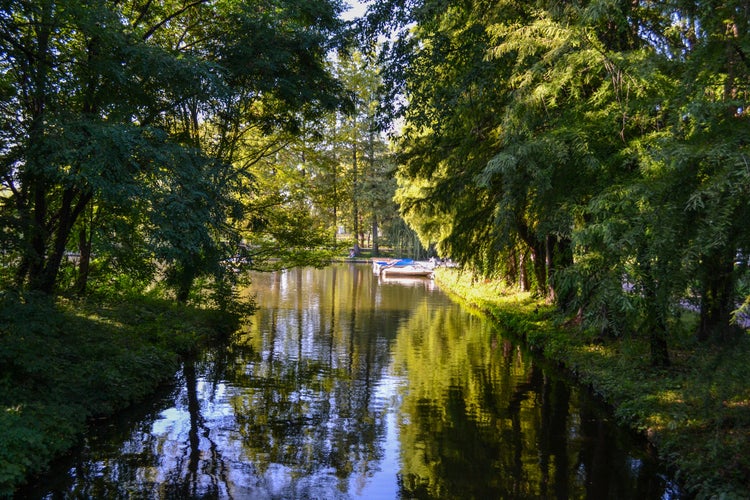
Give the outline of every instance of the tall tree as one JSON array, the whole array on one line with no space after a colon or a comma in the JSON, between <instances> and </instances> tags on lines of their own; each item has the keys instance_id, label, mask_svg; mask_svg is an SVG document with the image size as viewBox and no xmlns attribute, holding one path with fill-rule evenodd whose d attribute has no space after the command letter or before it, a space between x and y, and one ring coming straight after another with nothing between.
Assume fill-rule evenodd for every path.
<instances>
[{"instance_id":1,"label":"tall tree","mask_svg":"<svg viewBox=\"0 0 750 500\"><path fill-rule=\"evenodd\" d=\"M335 242L340 226L348 228L351 235L350 248L363 246L368 232L374 247L379 222L388 223L395 215L393 199L394 186L385 135L378 128L377 111L381 103L381 79L375 61L367 59L362 53L356 51L330 58L331 70L341 82L349 97L347 106L322 118L305 124L302 136L289 145L295 152L294 166L306 176L307 195L312 211L333 233Z\"/></svg>"},{"instance_id":2,"label":"tall tree","mask_svg":"<svg viewBox=\"0 0 750 500\"><path fill-rule=\"evenodd\" d=\"M750 158L745 131L749 123L748 107L750 96L747 87L750 71L747 54L750 41L750 10L745 2L730 1L717 4L690 1L679 3L681 36L677 48L684 62L681 91L675 98L675 106L679 111L672 126L674 131L668 147L673 154L672 160L680 171L679 175L692 179L690 197L686 205L686 212L693 220L694 235L686 252L685 261L698 278L697 286L701 315L698 338L724 340L731 336L732 313L742 299L738 294L737 281L748 268L735 265L738 255L750 246L750 231L744 222L750 215L750 175L748 169Z\"/></svg>"},{"instance_id":3,"label":"tall tree","mask_svg":"<svg viewBox=\"0 0 750 500\"><path fill-rule=\"evenodd\" d=\"M338 43L340 3L331 1L304 2L292 0L246 4L235 2L147 2L97 3L94 7L75 0L32 2L11 0L1 4L0 29L3 114L17 118L6 123L1 172L5 189L3 218L19 261L16 282L50 294L55 289L58 270L76 222L94 201L104 209L130 204L148 212L148 221L132 229L146 232L156 256L170 263L182 298L195 277L220 257L220 242L233 232L224 224L229 214L237 215L235 192L245 172L237 153L247 130L296 129L300 118L337 107L339 86L325 68L326 53Z\"/></svg>"},{"instance_id":4,"label":"tall tree","mask_svg":"<svg viewBox=\"0 0 750 500\"><path fill-rule=\"evenodd\" d=\"M516 263L528 254L536 291L611 335L640 323L651 337L653 362L668 365L668 331L671 314L679 310L693 281L701 307L703 338L725 330L738 301L736 281L745 267L733 265L738 251L747 246L746 229L736 224L747 215L746 143L740 138L746 125L747 94L738 82L746 80L745 43L748 9L735 1L717 6L704 2L601 2L564 3L395 1L378 1L369 12L373 26L395 27L402 35L384 52L388 65L386 75L405 125L400 144L401 160L399 201L407 219L425 241L436 241L439 250L484 273L521 276Z\"/></svg>"}]
</instances>

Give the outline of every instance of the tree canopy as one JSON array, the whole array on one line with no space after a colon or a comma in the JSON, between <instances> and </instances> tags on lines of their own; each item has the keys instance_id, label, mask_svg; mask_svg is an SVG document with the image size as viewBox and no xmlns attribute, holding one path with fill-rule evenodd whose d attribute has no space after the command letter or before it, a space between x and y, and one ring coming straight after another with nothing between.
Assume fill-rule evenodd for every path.
<instances>
[{"instance_id":1,"label":"tree canopy","mask_svg":"<svg viewBox=\"0 0 750 500\"><path fill-rule=\"evenodd\" d=\"M396 34L380 53L393 104L389 116L403 118L404 128L397 140L400 158L398 198L403 215L425 242L436 243L438 251L485 275L498 276L549 299L604 336L642 331L651 336L653 363L669 364L667 344L671 324L679 311L693 306L701 312L699 339L727 340L732 336L747 291L749 180L747 138L749 12L744 2L686 2L606 1L565 2L382 0L369 7L367 27L373 32L386 29Z\"/></svg>"},{"instance_id":2,"label":"tree canopy","mask_svg":"<svg viewBox=\"0 0 750 500\"><path fill-rule=\"evenodd\" d=\"M126 273L160 269L184 301L195 279L210 273L219 278L221 259L231 255L240 240L239 226L247 219L263 217L260 205L247 202L260 185L250 166L281 150L306 121L347 106L348 95L327 64L328 54L343 47L347 28L339 17L343 6L337 1L272 0L253 2L220 1L102 2L92 5L76 0L30 2L11 0L0 4L0 105L2 109L0 160L2 181L2 238L5 268L16 285L51 294L59 288L66 254L80 253L79 288L84 289L92 250Z\"/></svg>"},{"instance_id":3,"label":"tree canopy","mask_svg":"<svg viewBox=\"0 0 750 500\"><path fill-rule=\"evenodd\" d=\"M340 227L346 227L354 249L370 244L377 254L381 234L404 240L413 228L423 245L485 276L496 276L554 302L571 318L606 336L648 331L654 363L667 365L669 332L679 312L692 307L700 312L699 340L730 340L747 309L750 196L747 141L750 13L743 2L589 0L582 2L383 0L369 2L368 15L355 26L340 20L343 4L336 0L103 2L6 0L0 3L0 149L3 284L49 293L65 288L85 294L91 269L110 267L121 277L146 282L163 276L180 301L187 300L197 280L211 277L215 300L227 296L239 264L269 269L269 255L281 266L325 262L338 245ZM383 135L395 131L391 154ZM358 51L348 44L359 34Z\"/></svg>"}]
</instances>

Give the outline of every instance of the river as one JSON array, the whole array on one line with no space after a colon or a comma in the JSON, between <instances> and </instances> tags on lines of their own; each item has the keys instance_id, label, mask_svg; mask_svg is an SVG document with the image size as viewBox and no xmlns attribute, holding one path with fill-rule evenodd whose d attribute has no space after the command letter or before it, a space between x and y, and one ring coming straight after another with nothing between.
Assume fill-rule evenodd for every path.
<instances>
[{"instance_id":1,"label":"river","mask_svg":"<svg viewBox=\"0 0 750 500\"><path fill-rule=\"evenodd\" d=\"M74 498L396 499L615 498L644 500L678 498L680 494L645 449L645 443L613 425L609 413L559 373L546 368L489 321L451 301L430 280L379 280L367 265L339 264L320 270L305 268L253 276L253 285L245 292L254 295L259 308L230 344L207 350L200 359L185 363L172 384L146 404L94 426L80 448L55 464L49 475L23 493L31 498Z\"/></svg>"}]
</instances>

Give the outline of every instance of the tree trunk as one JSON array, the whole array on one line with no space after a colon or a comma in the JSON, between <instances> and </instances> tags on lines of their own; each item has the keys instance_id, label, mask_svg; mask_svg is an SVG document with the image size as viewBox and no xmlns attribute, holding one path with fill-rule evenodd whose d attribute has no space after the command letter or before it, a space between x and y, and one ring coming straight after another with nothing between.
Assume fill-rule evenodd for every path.
<instances>
[{"instance_id":1,"label":"tree trunk","mask_svg":"<svg viewBox=\"0 0 750 500\"><path fill-rule=\"evenodd\" d=\"M32 186L32 198L30 210L32 214L26 221L23 233L23 237L28 239L23 249L24 253L17 277L18 284L23 285L26 281L31 289L36 289L43 269L46 255L46 236L47 200L44 192L46 183L40 176L30 175L24 180Z\"/></svg>"},{"instance_id":2,"label":"tree trunk","mask_svg":"<svg viewBox=\"0 0 750 500\"><path fill-rule=\"evenodd\" d=\"M339 225L338 216L338 202L337 179L334 171L333 184L333 190L334 200L332 213L333 219L333 245L335 246L338 242L338 223Z\"/></svg>"},{"instance_id":3,"label":"tree trunk","mask_svg":"<svg viewBox=\"0 0 750 500\"><path fill-rule=\"evenodd\" d=\"M176 287L176 300L179 304L183 304L187 303L191 289L192 289L195 278L195 273L191 266L186 266L186 267L176 272L178 273Z\"/></svg>"},{"instance_id":4,"label":"tree trunk","mask_svg":"<svg viewBox=\"0 0 750 500\"><path fill-rule=\"evenodd\" d=\"M731 313L734 308L735 288L734 266L733 259L726 256L711 255L704 259L706 268L701 281L700 300L700 322L697 336L700 341L716 340L720 341L725 340L731 333Z\"/></svg>"},{"instance_id":5,"label":"tree trunk","mask_svg":"<svg viewBox=\"0 0 750 500\"><path fill-rule=\"evenodd\" d=\"M548 274L547 263L547 246L546 241L540 241L536 238L531 229L523 220L517 220L516 228L521 239L528 247L530 254L535 281L533 286L534 292L543 297L547 298L548 289L547 278Z\"/></svg>"},{"instance_id":6,"label":"tree trunk","mask_svg":"<svg viewBox=\"0 0 750 500\"><path fill-rule=\"evenodd\" d=\"M530 288L529 277L527 271L527 259L528 253L525 249L519 252L518 267L518 274L519 276L518 281L521 291L524 292L528 291Z\"/></svg>"},{"instance_id":7,"label":"tree trunk","mask_svg":"<svg viewBox=\"0 0 750 500\"><path fill-rule=\"evenodd\" d=\"M658 277L665 275L664 264L659 262L655 266L645 258L643 268L644 272L643 283L644 287L645 329L648 333L650 346L651 364L656 367L666 367L671 365L668 350L666 316L668 312L668 294Z\"/></svg>"},{"instance_id":8,"label":"tree trunk","mask_svg":"<svg viewBox=\"0 0 750 500\"><path fill-rule=\"evenodd\" d=\"M545 256L546 254L546 245L538 243L530 247L530 251L535 279L536 282L534 288L537 294L543 297L547 298L547 294L549 290L547 284L547 269Z\"/></svg>"},{"instance_id":9,"label":"tree trunk","mask_svg":"<svg viewBox=\"0 0 750 500\"><path fill-rule=\"evenodd\" d=\"M572 242L569 238L561 237L558 238L548 235L546 240L547 242L547 249L548 297L559 305L563 309L567 308L574 298L574 293L569 292L562 294L559 285L559 278L558 273L573 264Z\"/></svg>"},{"instance_id":10,"label":"tree trunk","mask_svg":"<svg viewBox=\"0 0 750 500\"><path fill-rule=\"evenodd\" d=\"M92 198L91 194L77 193L72 187L63 193L61 205L53 218L57 221L56 227L53 232L49 235L52 242L51 252L45 256L44 251L40 252L41 260L38 266L32 267L29 277L29 287L33 290L40 291L47 294L52 294L55 290L58 274L68 241L72 232L73 226L80 215ZM46 248L46 242L41 241L42 248ZM73 204L77 195L78 200Z\"/></svg>"},{"instance_id":11,"label":"tree trunk","mask_svg":"<svg viewBox=\"0 0 750 500\"><path fill-rule=\"evenodd\" d=\"M660 327L652 327L650 333L650 342L651 362L652 366L659 367L667 367L671 364L668 351L668 346L666 338L666 330L662 324Z\"/></svg>"},{"instance_id":12,"label":"tree trunk","mask_svg":"<svg viewBox=\"0 0 750 500\"><path fill-rule=\"evenodd\" d=\"M660 292L650 289L645 290L646 308L646 321L645 326L649 336L651 363L653 367L667 367L671 364L669 356L667 338L667 328L665 317L667 309L667 305L659 299ZM659 286L652 282L651 286Z\"/></svg>"},{"instance_id":13,"label":"tree trunk","mask_svg":"<svg viewBox=\"0 0 750 500\"><path fill-rule=\"evenodd\" d=\"M378 232L379 230L379 226L377 216L373 215L372 224L372 256L379 256L379 236Z\"/></svg>"},{"instance_id":14,"label":"tree trunk","mask_svg":"<svg viewBox=\"0 0 750 500\"><path fill-rule=\"evenodd\" d=\"M510 285L518 285L519 289L521 288L519 281L519 266L520 264L517 247L511 247L508 252L507 257L507 268L504 272L504 280Z\"/></svg>"},{"instance_id":15,"label":"tree trunk","mask_svg":"<svg viewBox=\"0 0 750 500\"><path fill-rule=\"evenodd\" d=\"M557 297L555 292L556 292L549 277L553 268L553 255L555 250L553 246L554 245L552 236L548 234L545 238L545 265L547 272L546 295L551 302L556 302Z\"/></svg>"},{"instance_id":16,"label":"tree trunk","mask_svg":"<svg viewBox=\"0 0 750 500\"><path fill-rule=\"evenodd\" d=\"M21 188L29 194L25 201L27 205L21 210L29 216L22 218L24 227L22 231L23 237L26 241L23 255L17 278L21 286L27 279L31 289L36 289L41 279L46 253L47 230L46 226L48 206L47 201L48 188L44 172L46 158L43 156L47 106L47 96L50 66L50 40L54 14L51 2L42 2L37 29L36 50L30 53L28 62L32 89L27 110L31 118L27 148L27 168L22 174Z\"/></svg>"},{"instance_id":17,"label":"tree trunk","mask_svg":"<svg viewBox=\"0 0 750 500\"><path fill-rule=\"evenodd\" d=\"M355 250L358 254L359 246L360 222L359 220L358 187L358 153L356 144L354 144L352 154L352 162L353 167L352 174L352 203L353 231L354 243L356 250Z\"/></svg>"},{"instance_id":18,"label":"tree trunk","mask_svg":"<svg viewBox=\"0 0 750 500\"><path fill-rule=\"evenodd\" d=\"M78 233L79 251L80 256L79 260L78 273L75 286L76 293L80 296L84 296L86 292L90 269L90 265L92 242L90 233L85 223Z\"/></svg>"}]
</instances>

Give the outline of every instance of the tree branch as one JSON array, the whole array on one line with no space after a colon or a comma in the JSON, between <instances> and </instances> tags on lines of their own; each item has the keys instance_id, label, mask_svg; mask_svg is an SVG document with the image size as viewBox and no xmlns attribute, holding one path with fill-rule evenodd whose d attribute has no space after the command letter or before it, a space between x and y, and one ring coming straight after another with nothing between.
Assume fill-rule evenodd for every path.
<instances>
[{"instance_id":1,"label":"tree branch","mask_svg":"<svg viewBox=\"0 0 750 500\"><path fill-rule=\"evenodd\" d=\"M177 18L185 12L190 9L204 3L208 3L208 0L197 0L188 4L187 4L180 9L166 17L146 31L142 38L145 41L149 39L153 34L167 23L173 19Z\"/></svg>"}]
</instances>

